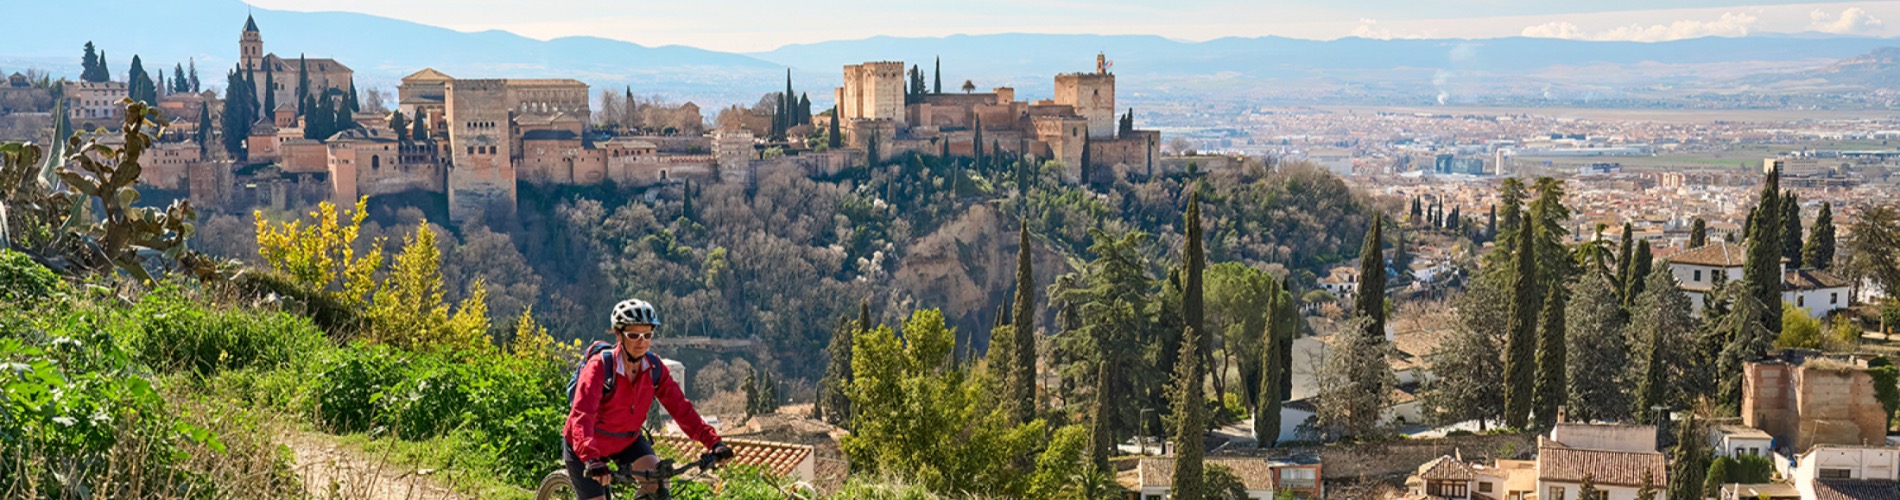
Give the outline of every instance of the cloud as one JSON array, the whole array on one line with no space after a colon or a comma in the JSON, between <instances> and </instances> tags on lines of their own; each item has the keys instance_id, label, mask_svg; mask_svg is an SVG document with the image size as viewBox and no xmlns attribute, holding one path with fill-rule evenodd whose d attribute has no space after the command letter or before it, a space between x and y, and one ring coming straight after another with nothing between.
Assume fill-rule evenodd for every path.
<instances>
[{"instance_id":1,"label":"cloud","mask_svg":"<svg viewBox=\"0 0 1900 500\"><path fill-rule=\"evenodd\" d=\"M1756 15L1746 12L1724 12L1718 19L1707 21L1685 19L1666 24L1630 24L1592 33L1570 22L1549 22L1524 28L1521 32L1521 36L1603 41L1626 41L1653 42L1712 36L1737 37L1746 36L1760 20Z\"/></svg>"},{"instance_id":2,"label":"cloud","mask_svg":"<svg viewBox=\"0 0 1900 500\"><path fill-rule=\"evenodd\" d=\"M1883 21L1858 7L1851 7L1846 9L1838 16L1822 10L1813 10L1810 16L1812 22L1811 29L1828 33L1843 34L1861 34L1878 32L1883 25Z\"/></svg>"},{"instance_id":3,"label":"cloud","mask_svg":"<svg viewBox=\"0 0 1900 500\"><path fill-rule=\"evenodd\" d=\"M1350 33L1350 36L1364 38L1385 40L1396 39L1408 39L1437 38L1439 33L1435 30L1425 30L1417 32L1402 32L1380 27L1378 19L1366 18L1360 18L1358 23Z\"/></svg>"}]
</instances>

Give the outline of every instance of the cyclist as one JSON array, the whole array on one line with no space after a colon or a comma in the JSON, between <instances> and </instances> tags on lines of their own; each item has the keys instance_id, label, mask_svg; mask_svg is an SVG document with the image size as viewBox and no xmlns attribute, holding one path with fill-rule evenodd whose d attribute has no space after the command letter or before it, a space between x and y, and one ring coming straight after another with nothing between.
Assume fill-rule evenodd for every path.
<instances>
[{"instance_id":1,"label":"cyclist","mask_svg":"<svg viewBox=\"0 0 1900 500\"><path fill-rule=\"evenodd\" d=\"M651 471L659 463L651 441L640 433L653 401L657 399L688 436L706 446L722 466L735 455L711 426L705 423L664 365L647 353L660 322L654 307L645 301L630 299L616 304L610 316L612 334L618 342L609 356L593 356L586 360L578 376L570 411L563 431L565 465L580 500L603 498L612 475L606 463L611 460L624 470ZM658 484L642 482L641 493L651 493ZM614 379L612 392L606 390L609 375ZM659 370L658 383L654 383L651 370Z\"/></svg>"}]
</instances>

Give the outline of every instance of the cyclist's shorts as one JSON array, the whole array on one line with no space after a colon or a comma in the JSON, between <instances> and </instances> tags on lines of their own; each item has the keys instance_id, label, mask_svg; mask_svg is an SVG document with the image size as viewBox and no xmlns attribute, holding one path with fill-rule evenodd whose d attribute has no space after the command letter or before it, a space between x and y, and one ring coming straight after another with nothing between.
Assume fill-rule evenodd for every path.
<instances>
[{"instance_id":1,"label":"cyclist's shorts","mask_svg":"<svg viewBox=\"0 0 1900 500\"><path fill-rule=\"evenodd\" d=\"M584 500L603 496L607 493L605 486L592 478L584 475L586 466L577 456L567 444L563 445L565 465L579 499ZM618 469L624 469L630 466L631 462L642 457L656 454L651 442L646 435L642 435L635 442L624 449L604 458Z\"/></svg>"}]
</instances>

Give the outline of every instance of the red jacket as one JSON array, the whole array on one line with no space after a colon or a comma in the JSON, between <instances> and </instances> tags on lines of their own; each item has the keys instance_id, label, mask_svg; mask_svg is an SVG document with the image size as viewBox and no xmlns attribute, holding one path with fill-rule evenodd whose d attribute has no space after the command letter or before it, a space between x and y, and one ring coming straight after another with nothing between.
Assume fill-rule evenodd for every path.
<instances>
[{"instance_id":1,"label":"red jacket","mask_svg":"<svg viewBox=\"0 0 1900 500\"><path fill-rule=\"evenodd\" d=\"M567 443L582 461L591 461L620 452L637 440L652 403L657 399L687 435L709 448L722 441L715 430L703 421L664 365L642 368L639 361L628 362L617 346L612 352L617 355L625 375L616 374L615 390L606 401L602 401L603 384L602 371L608 369L598 356L591 357L582 368L571 407L563 433ZM656 392L649 369L661 370L661 379Z\"/></svg>"}]
</instances>

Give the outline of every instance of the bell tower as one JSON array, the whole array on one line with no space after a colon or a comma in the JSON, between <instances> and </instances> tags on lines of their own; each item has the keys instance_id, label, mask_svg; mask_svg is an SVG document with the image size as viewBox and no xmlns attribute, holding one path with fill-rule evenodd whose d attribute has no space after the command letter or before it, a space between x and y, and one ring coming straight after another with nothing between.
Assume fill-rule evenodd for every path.
<instances>
[{"instance_id":1,"label":"bell tower","mask_svg":"<svg viewBox=\"0 0 1900 500\"><path fill-rule=\"evenodd\" d=\"M248 15L240 40L240 56L241 63L245 68L256 69L261 69L264 55L262 38L253 17Z\"/></svg>"}]
</instances>

